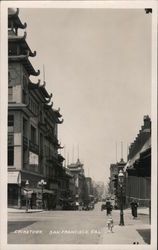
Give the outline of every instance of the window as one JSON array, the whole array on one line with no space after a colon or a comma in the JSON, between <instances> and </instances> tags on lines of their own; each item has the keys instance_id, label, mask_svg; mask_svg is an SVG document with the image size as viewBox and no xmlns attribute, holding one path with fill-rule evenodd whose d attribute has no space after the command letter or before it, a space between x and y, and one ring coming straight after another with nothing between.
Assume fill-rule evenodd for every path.
<instances>
[{"instance_id":1,"label":"window","mask_svg":"<svg viewBox=\"0 0 158 250\"><path fill-rule=\"evenodd\" d=\"M10 86L8 88L8 100L9 102L13 100L13 88L14 87Z\"/></svg>"},{"instance_id":2,"label":"window","mask_svg":"<svg viewBox=\"0 0 158 250\"><path fill-rule=\"evenodd\" d=\"M27 94L25 90L23 88L22 95L22 101L25 105L27 102Z\"/></svg>"},{"instance_id":3,"label":"window","mask_svg":"<svg viewBox=\"0 0 158 250\"><path fill-rule=\"evenodd\" d=\"M8 115L8 131L9 133L14 131L14 116L12 115Z\"/></svg>"},{"instance_id":4,"label":"window","mask_svg":"<svg viewBox=\"0 0 158 250\"><path fill-rule=\"evenodd\" d=\"M23 136L27 137L27 121L24 117L23 120Z\"/></svg>"},{"instance_id":5,"label":"window","mask_svg":"<svg viewBox=\"0 0 158 250\"><path fill-rule=\"evenodd\" d=\"M12 134L8 134L8 166L13 166L14 164L14 135Z\"/></svg>"},{"instance_id":6,"label":"window","mask_svg":"<svg viewBox=\"0 0 158 250\"><path fill-rule=\"evenodd\" d=\"M8 85L11 85L11 75L9 71L8 74Z\"/></svg>"},{"instance_id":7,"label":"window","mask_svg":"<svg viewBox=\"0 0 158 250\"><path fill-rule=\"evenodd\" d=\"M27 90L27 79L25 75L23 75L23 89Z\"/></svg>"},{"instance_id":8,"label":"window","mask_svg":"<svg viewBox=\"0 0 158 250\"><path fill-rule=\"evenodd\" d=\"M36 130L31 124L31 141L36 144Z\"/></svg>"}]
</instances>

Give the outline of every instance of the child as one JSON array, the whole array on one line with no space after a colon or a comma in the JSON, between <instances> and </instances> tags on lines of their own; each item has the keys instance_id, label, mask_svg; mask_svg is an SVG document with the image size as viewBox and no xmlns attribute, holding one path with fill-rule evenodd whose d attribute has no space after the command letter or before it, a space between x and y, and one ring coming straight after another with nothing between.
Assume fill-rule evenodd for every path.
<instances>
[{"instance_id":1,"label":"child","mask_svg":"<svg viewBox=\"0 0 158 250\"><path fill-rule=\"evenodd\" d=\"M112 215L110 215L107 221L108 234L109 233L111 233L109 232L113 233L113 220L111 216Z\"/></svg>"}]
</instances>

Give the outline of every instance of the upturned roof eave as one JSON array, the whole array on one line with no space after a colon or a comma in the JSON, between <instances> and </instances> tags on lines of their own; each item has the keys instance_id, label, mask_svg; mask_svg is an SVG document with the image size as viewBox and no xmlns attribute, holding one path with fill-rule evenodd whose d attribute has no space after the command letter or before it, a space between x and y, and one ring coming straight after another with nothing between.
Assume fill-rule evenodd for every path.
<instances>
[{"instance_id":1,"label":"upturned roof eave","mask_svg":"<svg viewBox=\"0 0 158 250\"><path fill-rule=\"evenodd\" d=\"M29 75L38 76L40 74L40 70L39 70L36 72L31 63L28 59L28 56L24 55L21 55L17 56L8 56L9 63L10 62L21 62L27 71Z\"/></svg>"},{"instance_id":2,"label":"upturned roof eave","mask_svg":"<svg viewBox=\"0 0 158 250\"><path fill-rule=\"evenodd\" d=\"M21 19L20 21L18 14L19 16L19 8L17 8L16 12L11 12L11 8L8 8L8 28L11 28L11 20L15 21L14 22L14 27L17 28L25 29L27 26L27 24L26 23L22 24Z\"/></svg>"},{"instance_id":3,"label":"upturned roof eave","mask_svg":"<svg viewBox=\"0 0 158 250\"><path fill-rule=\"evenodd\" d=\"M32 51L28 45L25 39L26 37L25 33L24 36L18 36L8 35L8 41L9 43L14 42L16 43L21 42L22 48L28 51L29 51L29 56L33 57L36 56L36 51L32 52Z\"/></svg>"}]
</instances>

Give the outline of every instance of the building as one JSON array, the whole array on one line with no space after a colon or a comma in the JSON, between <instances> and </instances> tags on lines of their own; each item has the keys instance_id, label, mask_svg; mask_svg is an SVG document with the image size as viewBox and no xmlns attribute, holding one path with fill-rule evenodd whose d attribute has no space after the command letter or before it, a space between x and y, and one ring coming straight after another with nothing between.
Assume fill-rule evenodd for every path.
<instances>
[{"instance_id":1,"label":"building","mask_svg":"<svg viewBox=\"0 0 158 250\"><path fill-rule=\"evenodd\" d=\"M76 204L87 203L88 201L88 190L85 176L84 171L83 164L79 161L81 160L77 159L77 162L69 165L67 167L72 175L74 179L75 185L75 200Z\"/></svg>"},{"instance_id":2,"label":"building","mask_svg":"<svg viewBox=\"0 0 158 250\"><path fill-rule=\"evenodd\" d=\"M14 206L18 207L25 206L26 202L26 193L29 197L30 207L41 207L41 204L44 203L44 207L50 209L55 208L59 201L60 197L64 196L66 191L66 185L65 172L63 168L63 162L64 158L58 152L60 145L58 141L58 125L64 121L61 118L60 109L54 109L51 101L52 95L47 92L45 82L41 83L38 79L37 83L33 83L30 79L31 76L38 76L41 72L35 70L31 63L29 58L35 56L37 52L32 52L26 41L26 31L23 36L18 36L18 30L27 28L25 23L23 25L19 17L19 10L9 9L8 16L8 206ZM39 184L41 180L45 180L45 186Z\"/></svg>"},{"instance_id":3,"label":"building","mask_svg":"<svg viewBox=\"0 0 158 250\"><path fill-rule=\"evenodd\" d=\"M93 181L93 192L94 196L97 201L103 201L101 200L105 199L105 187L104 182L100 181Z\"/></svg>"},{"instance_id":4,"label":"building","mask_svg":"<svg viewBox=\"0 0 158 250\"><path fill-rule=\"evenodd\" d=\"M86 177L87 188L88 190L88 195L93 195L93 189L92 178L90 177Z\"/></svg>"},{"instance_id":5,"label":"building","mask_svg":"<svg viewBox=\"0 0 158 250\"><path fill-rule=\"evenodd\" d=\"M125 167L126 175L127 176L126 181L126 201L127 205L129 205L132 199L136 199L139 204L139 206L150 206L151 198L151 121L149 116L147 115L148 116L144 116L144 123L139 132L133 143L132 142L129 149L128 160L128 161Z\"/></svg>"},{"instance_id":6,"label":"building","mask_svg":"<svg viewBox=\"0 0 158 250\"><path fill-rule=\"evenodd\" d=\"M110 175L109 180L110 178L109 187L109 195L113 198L115 202L115 206L118 207L119 205L119 190L118 175L120 170L124 170L124 168L126 164L126 163L123 159L122 157L119 163L118 161L116 164L111 164L110 167ZM125 204L125 197L123 197L124 202Z\"/></svg>"}]
</instances>

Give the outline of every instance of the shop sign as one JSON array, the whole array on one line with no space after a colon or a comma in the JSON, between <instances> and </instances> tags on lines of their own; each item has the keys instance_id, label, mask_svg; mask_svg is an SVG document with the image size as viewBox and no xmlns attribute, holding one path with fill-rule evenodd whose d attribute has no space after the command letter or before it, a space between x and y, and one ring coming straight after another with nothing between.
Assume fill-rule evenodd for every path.
<instances>
[{"instance_id":1,"label":"shop sign","mask_svg":"<svg viewBox=\"0 0 158 250\"><path fill-rule=\"evenodd\" d=\"M8 184L21 184L21 175L19 171L10 171L12 172L8 172Z\"/></svg>"}]
</instances>

